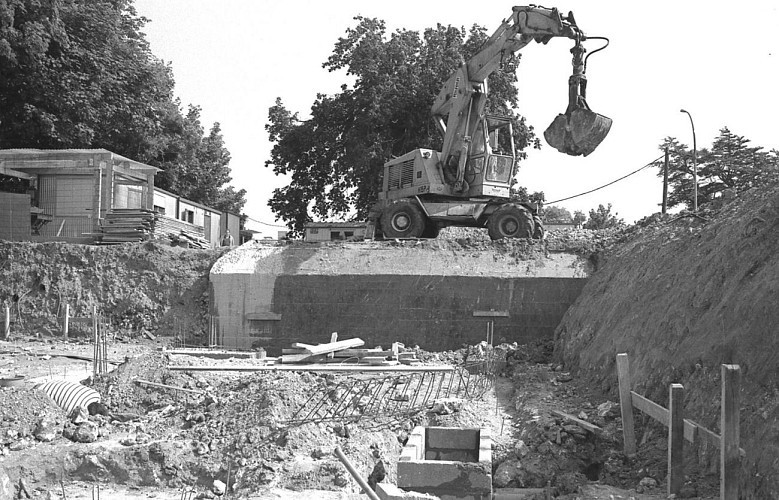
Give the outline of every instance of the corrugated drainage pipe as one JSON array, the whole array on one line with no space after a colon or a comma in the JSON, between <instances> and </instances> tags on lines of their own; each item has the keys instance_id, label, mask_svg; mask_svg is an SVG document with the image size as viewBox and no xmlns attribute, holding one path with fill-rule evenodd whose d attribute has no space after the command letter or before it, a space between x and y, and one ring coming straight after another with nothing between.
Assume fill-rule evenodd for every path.
<instances>
[{"instance_id":1,"label":"corrugated drainage pipe","mask_svg":"<svg viewBox=\"0 0 779 500\"><path fill-rule=\"evenodd\" d=\"M358 473L351 462L349 460L343 453L339 446L334 449L334 455L341 461L352 476L362 488L364 493L372 500L380 500L379 496L375 493L365 481Z\"/></svg>"}]
</instances>

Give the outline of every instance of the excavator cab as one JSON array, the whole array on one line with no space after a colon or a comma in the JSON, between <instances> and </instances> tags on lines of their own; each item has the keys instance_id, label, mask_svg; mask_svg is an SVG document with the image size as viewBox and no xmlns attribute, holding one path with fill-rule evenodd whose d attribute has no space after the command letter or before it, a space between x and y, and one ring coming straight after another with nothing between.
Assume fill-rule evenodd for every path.
<instances>
[{"instance_id":1,"label":"excavator cab","mask_svg":"<svg viewBox=\"0 0 779 500\"><path fill-rule=\"evenodd\" d=\"M586 156L593 152L603 140L609 132L612 122L610 118L591 111L586 101L586 88L587 80L585 75L586 63L583 56L586 51L581 44L581 40L577 39L575 46L571 50L573 57L573 73L569 80L569 104L564 114L559 114L545 131L544 136L548 144L563 153L573 156Z\"/></svg>"}]
</instances>

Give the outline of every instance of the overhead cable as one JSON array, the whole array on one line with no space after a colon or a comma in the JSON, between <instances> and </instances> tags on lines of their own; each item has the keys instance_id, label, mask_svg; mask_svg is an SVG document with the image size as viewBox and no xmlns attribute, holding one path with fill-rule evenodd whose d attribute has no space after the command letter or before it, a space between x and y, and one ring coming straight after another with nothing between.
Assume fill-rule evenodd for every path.
<instances>
[{"instance_id":1,"label":"overhead cable","mask_svg":"<svg viewBox=\"0 0 779 500\"><path fill-rule=\"evenodd\" d=\"M654 165L658 161L664 157L662 154L661 156L652 161L636 170L625 175L615 180L601 186L582 193L571 196L561 199L549 202L543 203L546 205L550 205L564 201L565 201L594 192L616 183L649 167Z\"/></svg>"}]
</instances>

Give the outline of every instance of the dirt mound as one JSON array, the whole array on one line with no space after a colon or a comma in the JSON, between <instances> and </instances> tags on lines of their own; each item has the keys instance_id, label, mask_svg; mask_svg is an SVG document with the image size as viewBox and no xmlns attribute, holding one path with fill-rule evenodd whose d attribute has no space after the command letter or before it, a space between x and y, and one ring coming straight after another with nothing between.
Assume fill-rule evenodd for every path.
<instances>
[{"instance_id":1,"label":"dirt mound","mask_svg":"<svg viewBox=\"0 0 779 500\"><path fill-rule=\"evenodd\" d=\"M70 317L90 317L93 307L115 327L130 335L142 330L172 332L179 329L190 332L205 331L208 325L206 314L208 301L208 270L224 250L188 250L152 242L101 247L55 243L0 242L0 302L9 303L14 320L13 333L56 333L60 332L59 319L64 313L64 304L70 304ZM75 335L78 331L74 321L72 330Z\"/></svg>"},{"instance_id":2,"label":"dirt mound","mask_svg":"<svg viewBox=\"0 0 779 500\"><path fill-rule=\"evenodd\" d=\"M751 190L723 207L698 214L650 218L624 232L609 249L598 256L598 268L556 331L556 356L574 372L614 395L616 390L615 355L623 351L629 354L635 390L659 402L668 401L668 383L679 382L686 387L685 414L718 433L721 363L740 364L742 371L741 445L748 452L742 468L742 494L757 498L779 498L779 425L779 398L775 390L779 381L779 339L774 332L779 320L779 254L779 196L775 187Z\"/></svg>"}]
</instances>

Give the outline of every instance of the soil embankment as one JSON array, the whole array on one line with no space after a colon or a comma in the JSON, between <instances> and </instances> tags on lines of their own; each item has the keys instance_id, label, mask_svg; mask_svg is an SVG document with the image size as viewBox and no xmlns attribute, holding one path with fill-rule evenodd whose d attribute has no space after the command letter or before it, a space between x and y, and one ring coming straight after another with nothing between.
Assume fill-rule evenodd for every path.
<instances>
[{"instance_id":1,"label":"soil embankment","mask_svg":"<svg viewBox=\"0 0 779 500\"><path fill-rule=\"evenodd\" d=\"M0 301L8 303L13 321L12 331L17 333L46 334L58 335L66 303L70 306L70 317L92 317L93 307L97 307L97 313L121 333L132 336L143 330L169 335L180 330L189 334L208 331L208 271L224 250L189 250L153 242L101 247L56 243L0 242ZM79 322L73 321L73 335L78 335Z\"/></svg>"},{"instance_id":2,"label":"soil embankment","mask_svg":"<svg viewBox=\"0 0 779 500\"><path fill-rule=\"evenodd\" d=\"M620 243L601 253L597 261L598 268L556 331L556 355L576 374L616 396L615 355L623 351L629 354L634 389L661 403L667 402L669 383L684 383L686 394L685 416L719 433L720 364L739 364L742 372L741 415L741 445L746 451L741 477L743 498L779 498L779 398L776 390L779 379L779 337L775 336L779 318L779 253L779 195L775 189L754 189L718 210L691 217L669 216L632 229ZM716 472L716 451L697 457L712 462L712 471Z\"/></svg>"}]
</instances>

